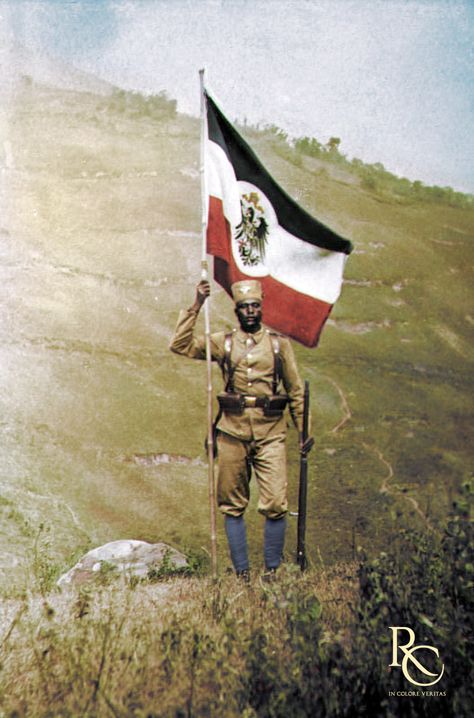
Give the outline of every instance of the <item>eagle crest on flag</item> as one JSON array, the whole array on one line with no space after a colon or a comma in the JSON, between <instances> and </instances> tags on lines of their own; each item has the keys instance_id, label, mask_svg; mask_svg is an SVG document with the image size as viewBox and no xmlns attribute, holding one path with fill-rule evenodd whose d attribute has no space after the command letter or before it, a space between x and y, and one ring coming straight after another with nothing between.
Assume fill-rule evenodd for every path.
<instances>
[{"instance_id":1,"label":"eagle crest on flag","mask_svg":"<svg viewBox=\"0 0 474 718\"><path fill-rule=\"evenodd\" d=\"M240 206L241 204L241 221L236 227L236 239L241 260L245 266L255 266L263 262L265 255L266 246L268 239L268 223L264 215L264 208L259 204L260 198L257 192L249 192L251 193L241 195Z\"/></svg>"}]
</instances>

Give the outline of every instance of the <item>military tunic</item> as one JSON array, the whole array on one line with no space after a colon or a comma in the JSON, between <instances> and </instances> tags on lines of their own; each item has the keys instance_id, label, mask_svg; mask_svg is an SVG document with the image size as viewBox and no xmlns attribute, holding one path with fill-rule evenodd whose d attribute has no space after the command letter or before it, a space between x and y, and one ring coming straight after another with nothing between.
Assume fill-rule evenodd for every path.
<instances>
[{"instance_id":1,"label":"military tunic","mask_svg":"<svg viewBox=\"0 0 474 718\"><path fill-rule=\"evenodd\" d=\"M287 511L286 440L286 417L266 417L262 408L244 408L241 415L223 413L218 423L218 447L219 465L217 499L220 510L230 515L239 516L244 512L249 500L249 480L247 462L252 462L259 488L259 511L270 518L279 518ZM273 392L274 358L270 330L261 327L257 333L248 334L239 328L233 330L231 362L235 370L233 375L235 391L244 395L260 397L271 396ZM282 383L289 398L290 413L298 432L302 431L304 392L290 341L285 337L278 335L280 350ZM174 336L169 346L173 352L195 359L206 359L205 336L194 336L197 312L191 309L181 311ZM210 339L212 360L224 365L226 332L218 332L211 335Z\"/></svg>"}]
</instances>

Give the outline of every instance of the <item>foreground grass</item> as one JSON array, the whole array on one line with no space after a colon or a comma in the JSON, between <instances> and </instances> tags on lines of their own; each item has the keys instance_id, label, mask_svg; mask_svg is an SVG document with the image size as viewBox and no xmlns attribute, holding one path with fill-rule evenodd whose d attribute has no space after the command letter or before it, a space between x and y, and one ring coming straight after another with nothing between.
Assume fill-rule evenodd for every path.
<instances>
[{"instance_id":1,"label":"foreground grass","mask_svg":"<svg viewBox=\"0 0 474 718\"><path fill-rule=\"evenodd\" d=\"M1 632L0 704L3 716L37 718L45 716L81 717L110 716L146 718L175 716L270 717L329 716L333 717L470 716L470 677L474 664L471 642L473 585L472 524L464 503L439 537L401 531L397 546L373 561L360 555L358 563L340 565L330 570L310 570L303 574L294 566L283 565L276 581L269 584L256 575L248 586L229 575L214 581L208 577L173 577L153 583L108 582L61 595L52 591L5 602ZM413 687L397 668L390 670L391 650L389 626L409 626L415 631L418 643L438 647L445 667L443 678L425 698L406 698Z\"/></svg>"},{"instance_id":2,"label":"foreground grass","mask_svg":"<svg viewBox=\"0 0 474 718\"><path fill-rule=\"evenodd\" d=\"M73 594L32 596L5 606L3 641L4 654L0 684L4 715L44 715L89 716L113 714L123 716L213 715L220 716L255 715L272 694L278 695L275 703L284 705L286 691L305 669L294 665L282 684L281 678L294 661L293 654L303 648L309 666L318 652L335 640L342 642L350 619L350 608L356 598L356 565L348 565L333 570L330 574L309 572L303 575L293 566L284 567L277 583L267 585L257 575L247 587L230 575L214 582L211 578L171 578L163 582L133 586L127 583L85 588ZM324 608L325 618L320 620Z\"/></svg>"},{"instance_id":3,"label":"foreground grass","mask_svg":"<svg viewBox=\"0 0 474 718\"><path fill-rule=\"evenodd\" d=\"M156 583L132 585L126 582L85 588L69 594L33 595L4 604L0 694L4 715L34 716L39 715L90 716L102 715L141 716L213 715L218 716L257 715L260 707L275 693L276 705L285 703L285 691L300 679L299 673L306 668L295 664L282 684L281 678L294 662L293 654L303 648L308 669L318 652L335 640L343 642L356 594L356 565L347 565L326 573L309 572L303 575L293 566L284 566L277 582L269 585L256 575L248 587L230 575L220 579L175 577Z\"/></svg>"}]
</instances>

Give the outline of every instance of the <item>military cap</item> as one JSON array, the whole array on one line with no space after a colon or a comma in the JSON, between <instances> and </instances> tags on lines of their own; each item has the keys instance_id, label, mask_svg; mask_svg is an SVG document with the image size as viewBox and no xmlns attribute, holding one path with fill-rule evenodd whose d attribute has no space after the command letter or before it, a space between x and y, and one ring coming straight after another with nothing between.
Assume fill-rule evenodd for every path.
<instances>
[{"instance_id":1,"label":"military cap","mask_svg":"<svg viewBox=\"0 0 474 718\"><path fill-rule=\"evenodd\" d=\"M234 283L231 287L232 296L234 300L235 304L247 300L256 300L261 301L263 298L263 293L261 283L257 280L250 280L245 280Z\"/></svg>"}]
</instances>

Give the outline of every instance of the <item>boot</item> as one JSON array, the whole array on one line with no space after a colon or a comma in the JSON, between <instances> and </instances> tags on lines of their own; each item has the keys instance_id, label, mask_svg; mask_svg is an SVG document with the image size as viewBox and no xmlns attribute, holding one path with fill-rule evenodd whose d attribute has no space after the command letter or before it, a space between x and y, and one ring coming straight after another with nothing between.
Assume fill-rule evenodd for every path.
<instances>
[{"instance_id":1,"label":"boot","mask_svg":"<svg viewBox=\"0 0 474 718\"><path fill-rule=\"evenodd\" d=\"M250 584L250 571L247 569L242 569L244 570L240 570L236 571L236 574L239 580L246 584Z\"/></svg>"}]
</instances>

